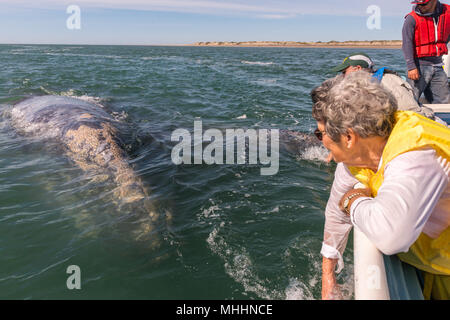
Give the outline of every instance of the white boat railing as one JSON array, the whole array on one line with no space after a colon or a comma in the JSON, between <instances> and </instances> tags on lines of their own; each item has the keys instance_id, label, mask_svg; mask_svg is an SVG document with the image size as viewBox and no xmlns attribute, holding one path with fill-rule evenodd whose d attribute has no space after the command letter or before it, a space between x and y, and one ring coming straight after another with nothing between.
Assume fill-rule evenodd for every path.
<instances>
[{"instance_id":1,"label":"white boat railing","mask_svg":"<svg viewBox=\"0 0 450 320\"><path fill-rule=\"evenodd\" d=\"M362 232L355 227L354 230L354 270L355 292L355 300L390 300L389 290L384 262L383 255Z\"/></svg>"},{"instance_id":2,"label":"white boat railing","mask_svg":"<svg viewBox=\"0 0 450 320\"><path fill-rule=\"evenodd\" d=\"M424 104L424 106L431 108L435 113L450 113L450 104Z\"/></svg>"}]
</instances>

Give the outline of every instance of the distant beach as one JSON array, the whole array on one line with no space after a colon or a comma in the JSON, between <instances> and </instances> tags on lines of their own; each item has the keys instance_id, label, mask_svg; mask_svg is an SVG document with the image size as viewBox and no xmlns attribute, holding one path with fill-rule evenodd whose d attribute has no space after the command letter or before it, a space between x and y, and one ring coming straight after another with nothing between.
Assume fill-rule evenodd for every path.
<instances>
[{"instance_id":1,"label":"distant beach","mask_svg":"<svg viewBox=\"0 0 450 320\"><path fill-rule=\"evenodd\" d=\"M345 41L341 42L337 41L320 42L322 41L314 42L306 42L284 41L256 41L234 42L197 42L192 45L196 46L228 47L300 47L311 48L315 47L332 48L359 48L388 49L386 48L398 49L402 47L402 40L375 40L373 41Z\"/></svg>"}]
</instances>

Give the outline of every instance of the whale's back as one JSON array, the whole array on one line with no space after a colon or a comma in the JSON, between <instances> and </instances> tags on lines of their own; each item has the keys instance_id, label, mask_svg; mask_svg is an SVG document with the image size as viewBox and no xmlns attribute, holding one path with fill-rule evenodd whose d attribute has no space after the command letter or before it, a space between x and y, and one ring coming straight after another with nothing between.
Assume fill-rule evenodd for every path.
<instances>
[{"instance_id":1,"label":"whale's back","mask_svg":"<svg viewBox=\"0 0 450 320\"><path fill-rule=\"evenodd\" d=\"M37 135L44 138L54 138L63 137L68 130L76 128L83 124L97 129L101 123L110 122L114 122L114 119L104 110L99 106L89 102L76 98L61 96L40 96L38 97L32 97L24 100L15 105L11 111L11 116L16 128L22 132Z\"/></svg>"}]
</instances>

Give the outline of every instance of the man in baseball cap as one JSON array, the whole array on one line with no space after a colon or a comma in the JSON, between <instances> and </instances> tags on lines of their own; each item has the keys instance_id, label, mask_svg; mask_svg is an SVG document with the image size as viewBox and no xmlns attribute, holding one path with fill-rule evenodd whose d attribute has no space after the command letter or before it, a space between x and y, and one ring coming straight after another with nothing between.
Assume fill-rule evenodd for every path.
<instances>
[{"instance_id":1,"label":"man in baseball cap","mask_svg":"<svg viewBox=\"0 0 450 320\"><path fill-rule=\"evenodd\" d=\"M363 53L357 53L346 57L342 63L331 70L333 72L343 72L345 75L347 72L356 71L362 69L372 69L374 65L373 61L371 60L369 56Z\"/></svg>"}]
</instances>

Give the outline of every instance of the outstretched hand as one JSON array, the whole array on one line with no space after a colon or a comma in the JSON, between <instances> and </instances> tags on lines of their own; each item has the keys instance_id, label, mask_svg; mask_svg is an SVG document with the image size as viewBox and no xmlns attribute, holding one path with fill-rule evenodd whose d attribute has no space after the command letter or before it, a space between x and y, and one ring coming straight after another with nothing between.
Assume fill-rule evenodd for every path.
<instances>
[{"instance_id":1,"label":"outstretched hand","mask_svg":"<svg viewBox=\"0 0 450 320\"><path fill-rule=\"evenodd\" d=\"M342 296L340 288L336 281L336 279L334 271L337 261L336 259L331 259L323 257L322 268L322 300L341 300Z\"/></svg>"}]
</instances>

